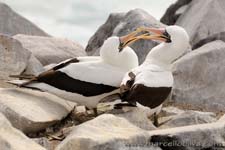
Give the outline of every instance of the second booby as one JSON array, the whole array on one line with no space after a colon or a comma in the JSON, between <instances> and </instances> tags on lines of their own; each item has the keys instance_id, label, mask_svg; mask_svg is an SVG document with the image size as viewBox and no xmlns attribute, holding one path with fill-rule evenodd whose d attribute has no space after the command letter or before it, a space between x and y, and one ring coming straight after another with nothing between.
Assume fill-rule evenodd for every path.
<instances>
[{"instance_id":1,"label":"second booby","mask_svg":"<svg viewBox=\"0 0 225 150\"><path fill-rule=\"evenodd\" d=\"M133 68L138 66L138 58L136 54L128 45L136 41L137 40L135 36L139 33L139 31L135 31L123 37L111 37L106 40L100 50L100 57L79 57L70 59L60 63L51 69L46 71L24 83L20 84L21 86L26 87L34 88L51 93L70 101L76 102L89 108L95 108L99 101L106 96L117 92L123 77L126 72Z\"/></svg>"},{"instance_id":2,"label":"second booby","mask_svg":"<svg viewBox=\"0 0 225 150\"><path fill-rule=\"evenodd\" d=\"M128 104L132 106L136 106L136 103L140 103L142 105L147 106L152 109L152 113L159 114L162 104L170 94L173 84L173 78L172 73L170 69L173 62L187 52L190 47L189 41L189 37L186 31L182 28L178 26L169 26L164 29L146 28L142 28L142 30L151 33L147 35L142 35L142 39L157 40L164 42L152 49L148 54L143 64L133 69L126 74L121 84L120 88L120 92L122 101L128 102ZM126 104L121 103L116 105L117 107L121 107ZM157 124L157 121L155 117L155 124Z\"/></svg>"}]
</instances>

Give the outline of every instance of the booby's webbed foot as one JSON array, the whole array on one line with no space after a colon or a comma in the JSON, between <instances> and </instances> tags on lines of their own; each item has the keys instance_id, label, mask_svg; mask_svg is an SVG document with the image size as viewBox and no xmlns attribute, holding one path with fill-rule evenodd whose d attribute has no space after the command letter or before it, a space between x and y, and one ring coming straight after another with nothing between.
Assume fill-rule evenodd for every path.
<instances>
[{"instance_id":1,"label":"booby's webbed foot","mask_svg":"<svg viewBox=\"0 0 225 150\"><path fill-rule=\"evenodd\" d=\"M114 109L122 109L124 107L138 107L136 105L128 103L119 103L114 105Z\"/></svg>"},{"instance_id":2,"label":"booby's webbed foot","mask_svg":"<svg viewBox=\"0 0 225 150\"><path fill-rule=\"evenodd\" d=\"M159 127L158 116L155 112L153 115L153 120L154 120L153 124L157 127Z\"/></svg>"}]
</instances>

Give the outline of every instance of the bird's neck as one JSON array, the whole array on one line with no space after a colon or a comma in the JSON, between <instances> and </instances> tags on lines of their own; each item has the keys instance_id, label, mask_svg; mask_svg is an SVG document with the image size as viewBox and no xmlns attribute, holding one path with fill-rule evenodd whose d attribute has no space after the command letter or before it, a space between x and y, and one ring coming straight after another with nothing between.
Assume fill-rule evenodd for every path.
<instances>
[{"instance_id":1,"label":"bird's neck","mask_svg":"<svg viewBox=\"0 0 225 150\"><path fill-rule=\"evenodd\" d=\"M115 55L116 55L115 48L113 47L108 46L104 45L103 45L100 50L100 57L103 58L101 59L107 63L112 64L113 64Z\"/></svg>"},{"instance_id":2,"label":"bird's neck","mask_svg":"<svg viewBox=\"0 0 225 150\"><path fill-rule=\"evenodd\" d=\"M148 54L146 57L144 64L152 64L157 65L165 69L166 70L170 70L173 62L173 60L175 60L177 56L177 52L179 49L179 47L176 47L174 44L162 43L152 49Z\"/></svg>"}]
</instances>

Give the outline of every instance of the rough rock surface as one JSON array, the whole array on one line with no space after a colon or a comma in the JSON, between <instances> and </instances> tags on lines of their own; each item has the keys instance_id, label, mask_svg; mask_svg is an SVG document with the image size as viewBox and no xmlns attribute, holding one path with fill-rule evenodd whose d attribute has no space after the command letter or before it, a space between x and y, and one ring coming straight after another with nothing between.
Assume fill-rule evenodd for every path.
<instances>
[{"instance_id":1,"label":"rough rock surface","mask_svg":"<svg viewBox=\"0 0 225 150\"><path fill-rule=\"evenodd\" d=\"M32 75L38 75L42 72L45 71L44 67L40 62L35 56L31 55L28 61L28 64L24 72L23 73L23 74Z\"/></svg>"},{"instance_id":2,"label":"rough rock surface","mask_svg":"<svg viewBox=\"0 0 225 150\"><path fill-rule=\"evenodd\" d=\"M9 36L0 34L0 79L7 79L9 75L16 75L20 74L26 69L28 62L29 59L31 55L31 53L22 47L21 43Z\"/></svg>"},{"instance_id":3,"label":"rough rock surface","mask_svg":"<svg viewBox=\"0 0 225 150\"><path fill-rule=\"evenodd\" d=\"M142 26L153 27L162 27L166 26L164 25L158 21L153 17L143 10L139 9L135 9L130 11L125 14L118 13L116 14L111 14L106 23L102 25L90 39L86 48L86 52L90 55L98 55L99 53L99 49L107 38L111 36L122 36L127 34L133 31L138 27ZM139 60L139 62L143 62L147 53L151 50L151 48L157 45L157 43L153 41L140 40L130 46L134 49L138 56Z\"/></svg>"},{"instance_id":4,"label":"rough rock surface","mask_svg":"<svg viewBox=\"0 0 225 150\"><path fill-rule=\"evenodd\" d=\"M133 125L128 121L126 119L109 114L104 114L92 120L75 127L71 133L56 149L59 150L85 150L89 149L94 150L104 149L117 150L120 148L121 150L131 148L140 145L146 145L146 144L148 140L146 131L139 128ZM149 146L147 146L149 150L157 150L159 149L153 147Z\"/></svg>"},{"instance_id":5,"label":"rough rock surface","mask_svg":"<svg viewBox=\"0 0 225 150\"><path fill-rule=\"evenodd\" d=\"M225 32L219 32L221 33L217 33L207 37L207 38L201 40L197 43L194 45L193 45L192 49L194 50L204 45L205 44L209 43L213 41L220 40L225 42Z\"/></svg>"},{"instance_id":6,"label":"rough rock surface","mask_svg":"<svg viewBox=\"0 0 225 150\"><path fill-rule=\"evenodd\" d=\"M134 125L142 129L147 130L155 130L156 128L148 117L152 114L150 109L146 107L142 106L138 106L140 107L128 108L129 110L127 112L121 113L116 114L116 116L125 118L127 120Z\"/></svg>"},{"instance_id":7,"label":"rough rock surface","mask_svg":"<svg viewBox=\"0 0 225 150\"><path fill-rule=\"evenodd\" d=\"M185 112L185 111L180 109L176 107L170 106L166 107L164 107L162 108L162 112L165 116L169 116L178 115Z\"/></svg>"},{"instance_id":8,"label":"rough rock surface","mask_svg":"<svg viewBox=\"0 0 225 150\"><path fill-rule=\"evenodd\" d=\"M33 35L43 36L47 36L49 35L35 25L26 19L15 12L8 6L5 4L0 2L0 33L2 33L10 35L22 34Z\"/></svg>"},{"instance_id":9,"label":"rough rock surface","mask_svg":"<svg viewBox=\"0 0 225 150\"><path fill-rule=\"evenodd\" d=\"M187 111L186 111L177 115L172 116L168 121L161 126L159 127L162 128L170 128L183 126L194 125L198 124L211 123L216 122L216 116L215 114L210 112L206 112L194 111L189 110Z\"/></svg>"},{"instance_id":10,"label":"rough rock surface","mask_svg":"<svg viewBox=\"0 0 225 150\"><path fill-rule=\"evenodd\" d=\"M43 65L47 65L53 63L58 63L69 58L80 56L85 56L86 54L82 46L79 44L75 42L65 39L56 38L50 37L32 36L26 35L15 35L17 36L12 36L16 39L21 42L24 48L25 48L33 54L42 64Z\"/></svg>"},{"instance_id":11,"label":"rough rock surface","mask_svg":"<svg viewBox=\"0 0 225 150\"><path fill-rule=\"evenodd\" d=\"M0 113L0 149L3 150L39 150L45 150L44 148L37 144L33 141L25 136L22 132L12 127L12 126L10 123L3 114Z\"/></svg>"},{"instance_id":12,"label":"rough rock surface","mask_svg":"<svg viewBox=\"0 0 225 150\"><path fill-rule=\"evenodd\" d=\"M224 136L225 122L209 123L198 125L194 125L181 127L177 127L168 129L163 129L150 131L146 131L139 128L131 124L126 119L116 116L108 114L104 114L92 120L75 127L68 137L55 149L60 150L74 150L91 149L95 150L102 149L130 149L139 149L141 150L146 149L150 149L175 150L181 150L212 149L221 150L225 148L224 141ZM161 148L156 147L152 147L153 144L157 145Z\"/></svg>"},{"instance_id":13,"label":"rough rock surface","mask_svg":"<svg viewBox=\"0 0 225 150\"><path fill-rule=\"evenodd\" d=\"M179 17L180 17L180 15L184 13L187 9L188 5L192 0L177 0L177 2L173 4L168 8L163 16L160 20L162 23L169 25L174 25Z\"/></svg>"},{"instance_id":14,"label":"rough rock surface","mask_svg":"<svg viewBox=\"0 0 225 150\"><path fill-rule=\"evenodd\" d=\"M225 82L223 82L225 79L224 73L225 75L225 43L221 41L215 41L205 45L186 55L180 59L174 64L173 68L174 80L175 78L174 87L172 93L172 101L178 104L189 104L194 107L202 108L206 108L210 111L224 111L225 107L225 91L224 93L225 86Z\"/></svg>"},{"instance_id":15,"label":"rough rock surface","mask_svg":"<svg viewBox=\"0 0 225 150\"><path fill-rule=\"evenodd\" d=\"M196 125L166 129L159 130L149 131L149 140L150 144L154 144L158 145L164 150L223 150L225 147L224 141L225 131L225 122L221 122L217 123L212 123Z\"/></svg>"},{"instance_id":16,"label":"rough rock surface","mask_svg":"<svg viewBox=\"0 0 225 150\"><path fill-rule=\"evenodd\" d=\"M189 35L191 40L191 44L194 45L200 41L201 40L207 38L207 37L217 33L224 32L225 30L225 25L224 27L225 21L225 1L221 0L192 0L192 1L189 5L188 9L180 16L176 23L176 24L181 26L185 28Z\"/></svg>"},{"instance_id":17,"label":"rough rock surface","mask_svg":"<svg viewBox=\"0 0 225 150\"><path fill-rule=\"evenodd\" d=\"M48 150L55 150L56 146L61 142L57 140L49 140L48 138L44 137L40 138L37 138L31 139Z\"/></svg>"},{"instance_id":18,"label":"rough rock surface","mask_svg":"<svg viewBox=\"0 0 225 150\"><path fill-rule=\"evenodd\" d=\"M218 122L225 122L225 114L224 114L219 118Z\"/></svg>"},{"instance_id":19,"label":"rough rock surface","mask_svg":"<svg viewBox=\"0 0 225 150\"><path fill-rule=\"evenodd\" d=\"M37 90L20 89L16 88L18 89L0 89L0 112L1 112L7 117L14 127L15 127L21 130L25 133L37 132L38 131L42 130L51 125L59 121L63 118L67 116L73 109L75 105L75 103L71 103L57 97L53 95L43 92L35 91Z\"/></svg>"},{"instance_id":20,"label":"rough rock surface","mask_svg":"<svg viewBox=\"0 0 225 150\"><path fill-rule=\"evenodd\" d=\"M124 18L125 14L126 13L111 13L105 23L99 27L95 34L89 39L88 44L86 48L86 51L88 55L94 55L96 52L96 56L99 52L98 51L99 49L107 38L113 35L113 31L123 18Z\"/></svg>"}]
</instances>

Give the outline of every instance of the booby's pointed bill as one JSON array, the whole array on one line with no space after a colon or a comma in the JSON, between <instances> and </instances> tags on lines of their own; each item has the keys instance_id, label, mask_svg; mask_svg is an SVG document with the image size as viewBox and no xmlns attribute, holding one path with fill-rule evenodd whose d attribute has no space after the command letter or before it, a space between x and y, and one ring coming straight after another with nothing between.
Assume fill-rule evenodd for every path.
<instances>
[{"instance_id":1,"label":"booby's pointed bill","mask_svg":"<svg viewBox=\"0 0 225 150\"><path fill-rule=\"evenodd\" d=\"M171 39L171 38L167 31L163 28L158 28L160 29L154 28L141 27L138 29L146 32L148 32L148 33L141 35L135 38L138 39L153 40L157 40L169 43L172 42ZM154 34L151 34L152 33Z\"/></svg>"},{"instance_id":2,"label":"booby's pointed bill","mask_svg":"<svg viewBox=\"0 0 225 150\"><path fill-rule=\"evenodd\" d=\"M120 52L127 46L140 39L141 38L136 38L137 34L141 32L143 30L141 28L137 28L135 31L130 33L130 34L123 36L119 38L120 40L120 44L118 48Z\"/></svg>"}]
</instances>

